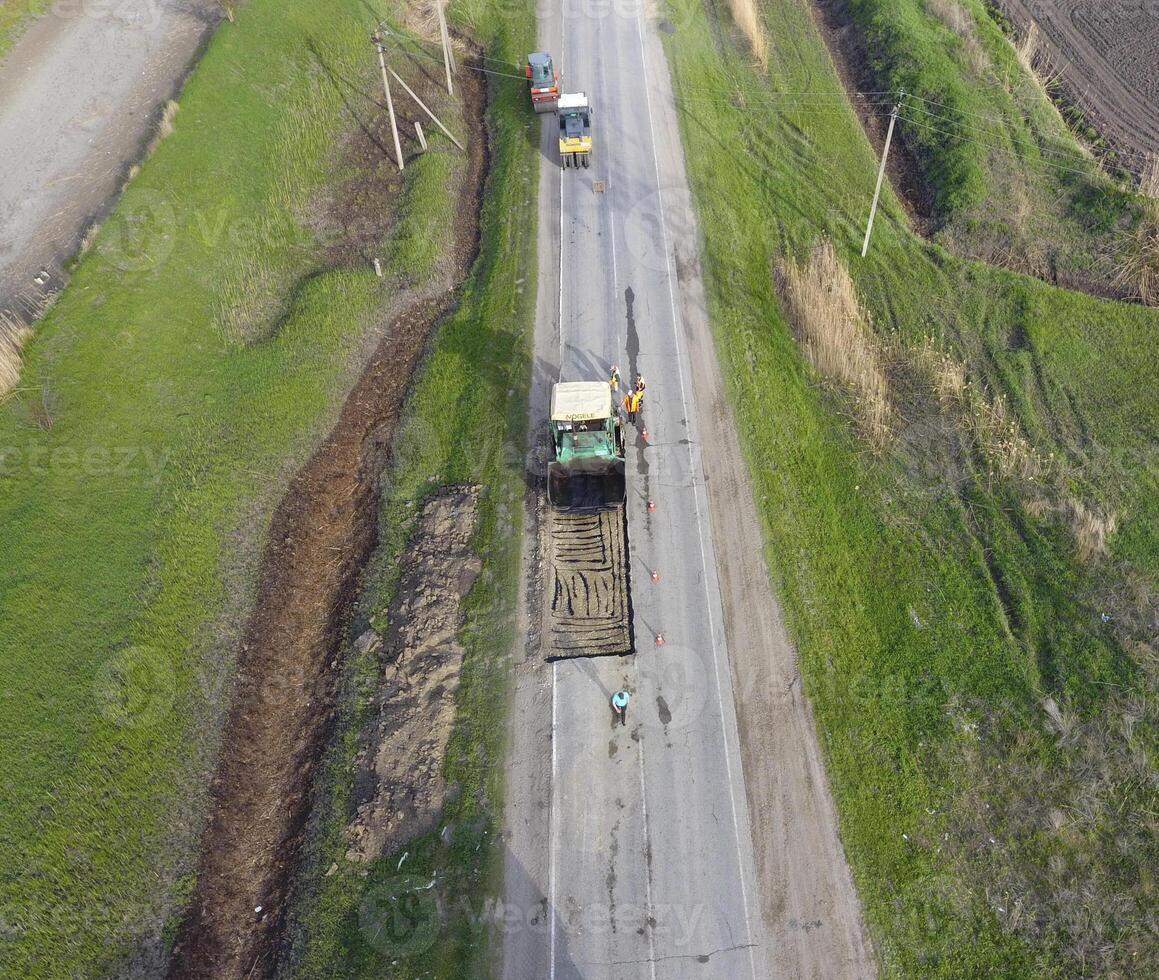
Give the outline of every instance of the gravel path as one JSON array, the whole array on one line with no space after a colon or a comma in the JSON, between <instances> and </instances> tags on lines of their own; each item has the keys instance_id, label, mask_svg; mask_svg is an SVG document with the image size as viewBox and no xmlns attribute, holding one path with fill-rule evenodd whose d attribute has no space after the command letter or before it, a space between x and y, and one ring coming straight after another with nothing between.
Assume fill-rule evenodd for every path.
<instances>
[{"instance_id":1,"label":"gravel path","mask_svg":"<svg viewBox=\"0 0 1159 980\"><path fill-rule=\"evenodd\" d=\"M0 311L34 318L45 295L64 283L64 263L74 254L87 228L110 208L131 165L141 157L167 100L175 94L217 21L217 7L209 0L125 0L109 3L61 1L27 30L0 65Z\"/></svg>"}]
</instances>

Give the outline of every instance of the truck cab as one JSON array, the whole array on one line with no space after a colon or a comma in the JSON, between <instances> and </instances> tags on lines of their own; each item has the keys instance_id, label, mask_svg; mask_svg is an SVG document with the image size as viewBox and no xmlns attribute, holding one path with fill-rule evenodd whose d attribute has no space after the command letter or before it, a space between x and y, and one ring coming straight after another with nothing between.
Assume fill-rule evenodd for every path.
<instances>
[{"instance_id":1,"label":"truck cab","mask_svg":"<svg viewBox=\"0 0 1159 980\"><path fill-rule=\"evenodd\" d=\"M558 73L554 68L551 55L546 52L537 52L528 55L525 73L529 83L531 101L535 112L539 113L552 111L556 108L559 96Z\"/></svg>"},{"instance_id":2,"label":"truck cab","mask_svg":"<svg viewBox=\"0 0 1159 980\"><path fill-rule=\"evenodd\" d=\"M621 422L613 407L610 385L603 382L562 382L553 387L549 425L555 460L549 465L548 492L551 504L560 510L607 510L622 506L626 492L624 456L625 442Z\"/></svg>"}]
</instances>

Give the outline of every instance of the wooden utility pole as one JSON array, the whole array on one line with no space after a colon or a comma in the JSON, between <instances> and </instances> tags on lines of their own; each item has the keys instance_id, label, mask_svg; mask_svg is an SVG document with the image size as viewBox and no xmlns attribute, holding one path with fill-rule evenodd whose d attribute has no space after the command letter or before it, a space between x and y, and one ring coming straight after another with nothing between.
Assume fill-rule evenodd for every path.
<instances>
[{"instance_id":1,"label":"wooden utility pole","mask_svg":"<svg viewBox=\"0 0 1159 980\"><path fill-rule=\"evenodd\" d=\"M454 59L444 13L444 0L435 0L443 49L447 88L449 94L453 94L452 79L452 72L455 68Z\"/></svg>"},{"instance_id":2,"label":"wooden utility pole","mask_svg":"<svg viewBox=\"0 0 1159 980\"><path fill-rule=\"evenodd\" d=\"M417 95L393 69L389 69L390 74L427 114L445 135L460 149L465 149L461 143L453 136L435 115Z\"/></svg>"},{"instance_id":3,"label":"wooden utility pole","mask_svg":"<svg viewBox=\"0 0 1159 980\"><path fill-rule=\"evenodd\" d=\"M902 99L904 99L904 90L899 95L898 103L892 109L880 166L861 254L862 258L866 256L870 239L886 167L887 160L896 121L900 111Z\"/></svg>"},{"instance_id":4,"label":"wooden utility pole","mask_svg":"<svg viewBox=\"0 0 1159 980\"><path fill-rule=\"evenodd\" d=\"M384 50L380 35L376 32L372 37L378 52L386 102L391 125L394 147L400 172L404 170L404 163L389 84L388 71L386 64Z\"/></svg>"}]
</instances>

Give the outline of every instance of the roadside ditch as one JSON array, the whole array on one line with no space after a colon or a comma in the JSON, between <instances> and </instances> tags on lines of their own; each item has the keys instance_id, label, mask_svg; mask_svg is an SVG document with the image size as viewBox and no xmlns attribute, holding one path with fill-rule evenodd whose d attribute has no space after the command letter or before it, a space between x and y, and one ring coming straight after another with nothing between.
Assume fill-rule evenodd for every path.
<instances>
[{"instance_id":1,"label":"roadside ditch","mask_svg":"<svg viewBox=\"0 0 1159 980\"><path fill-rule=\"evenodd\" d=\"M464 71L457 78L465 131L479 135L468 143L469 158L445 249L450 271L436 286L410 292L406 306L382 332L381 341L343 406L338 422L318 450L295 475L272 520L263 556L256 602L238 654L236 684L213 784L194 893L172 954L169 976L176 978L264 977L274 974L308 816L311 788L336 720L343 634L364 568L377 541L381 474L392 458L392 440L415 371L438 324L455 308L461 286L478 255L480 210L489 157L485 125L486 87L480 72ZM359 127L347 152L348 163L380 162L392 143L383 111L372 128ZM374 165L369 165L363 187L349 187L340 195L361 201L363 191L376 197ZM413 135L418 110L395 102L402 129ZM340 224L344 201L333 202ZM406 143L407 155L417 152L417 144Z\"/></svg>"}]
</instances>

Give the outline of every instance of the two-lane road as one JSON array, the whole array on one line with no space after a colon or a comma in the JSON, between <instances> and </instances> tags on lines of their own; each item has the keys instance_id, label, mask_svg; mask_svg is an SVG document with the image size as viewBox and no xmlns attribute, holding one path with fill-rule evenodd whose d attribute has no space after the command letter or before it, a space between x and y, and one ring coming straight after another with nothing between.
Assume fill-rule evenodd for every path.
<instances>
[{"instance_id":1,"label":"two-lane road","mask_svg":"<svg viewBox=\"0 0 1159 980\"><path fill-rule=\"evenodd\" d=\"M639 6L575 8L540 21L541 40L558 62L564 91L586 91L593 104L594 149L591 168L559 170L552 122L545 125L540 224L540 272L532 417L541 426L554 380L606 380L611 364L619 364L625 385L640 371L648 382L642 430L629 430L628 509L634 627L638 652L634 657L561 661L544 668L543 708L548 716L551 755L538 790L545 797L546 821L532 821L510 842L508 900L545 907L541 929L508 930L504 971L508 977L654 978L699 975L738 978L765 978L765 945L709 514L692 394L692 366L685 341L669 224L685 178L672 118L657 121L651 90L669 88L662 49ZM626 727L615 725L607 701L622 686L633 694Z\"/></svg>"}]
</instances>

